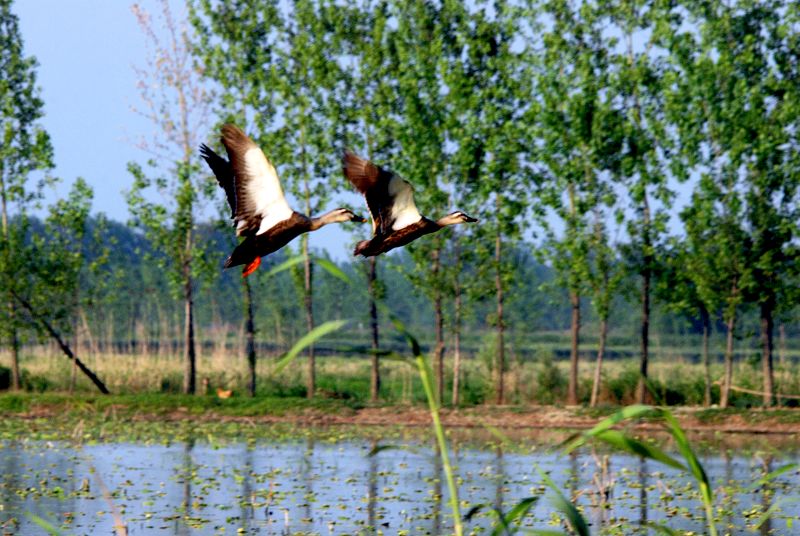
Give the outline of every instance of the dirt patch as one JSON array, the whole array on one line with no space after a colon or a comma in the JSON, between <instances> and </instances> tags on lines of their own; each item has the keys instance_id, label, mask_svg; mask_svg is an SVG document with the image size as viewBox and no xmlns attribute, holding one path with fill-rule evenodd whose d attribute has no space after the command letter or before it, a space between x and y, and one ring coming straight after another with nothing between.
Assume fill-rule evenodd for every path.
<instances>
[{"instance_id":1,"label":"dirt patch","mask_svg":"<svg viewBox=\"0 0 800 536\"><path fill-rule=\"evenodd\" d=\"M124 406L115 406L112 411L105 411L105 418L119 418L137 421L174 421L187 420L207 422L236 422L257 424L286 423L304 426L327 426L340 425L422 427L431 425L430 413L426 409L413 407L371 407L334 413L305 409L282 414L267 414L252 416L232 416L210 411L202 413L191 412L185 407L164 413L139 412L125 417ZM488 426L504 429L534 429L579 430L590 428L602 420L603 416L587 414L585 408L567 408L547 406L533 406L525 408L488 406L456 410L446 409L441 410L442 423L449 428L484 428ZM800 410L774 412L754 410L744 413L721 413L709 415L708 410L689 408L671 409L684 430L695 432L743 433L752 434L800 434ZM62 413L57 407L40 406L27 412L16 414L17 418L42 418L53 417ZM645 431L663 430L663 424L645 421L634 424L634 429Z\"/></svg>"}]
</instances>

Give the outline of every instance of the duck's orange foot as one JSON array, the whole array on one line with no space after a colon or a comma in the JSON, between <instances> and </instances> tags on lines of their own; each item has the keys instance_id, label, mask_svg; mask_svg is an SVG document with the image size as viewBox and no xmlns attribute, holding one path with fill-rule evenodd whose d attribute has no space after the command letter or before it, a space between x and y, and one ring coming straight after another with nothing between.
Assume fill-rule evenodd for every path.
<instances>
[{"instance_id":1,"label":"duck's orange foot","mask_svg":"<svg viewBox=\"0 0 800 536\"><path fill-rule=\"evenodd\" d=\"M252 273L260 266L261 262L261 257L256 257L252 262L246 265L242 273L242 277L246 277Z\"/></svg>"}]
</instances>

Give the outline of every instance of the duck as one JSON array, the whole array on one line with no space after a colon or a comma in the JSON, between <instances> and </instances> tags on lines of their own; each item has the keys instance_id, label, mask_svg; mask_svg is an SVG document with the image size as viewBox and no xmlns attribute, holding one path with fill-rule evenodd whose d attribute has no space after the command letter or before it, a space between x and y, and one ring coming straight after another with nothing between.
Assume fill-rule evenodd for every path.
<instances>
[{"instance_id":1,"label":"duck","mask_svg":"<svg viewBox=\"0 0 800 536\"><path fill-rule=\"evenodd\" d=\"M228 156L227 160L202 143L200 147L200 154L215 176L220 187L224 190L237 236L244 238L225 261L224 268L244 265L242 278L251 274L261 265L261 258L280 249L303 233L315 231L330 223L351 222L366 223L365 219L344 207L338 208L317 217L310 217L292 209L287 202L274 166L256 143L251 140L241 129L230 123L221 128L221 139Z\"/></svg>"},{"instance_id":2,"label":"duck","mask_svg":"<svg viewBox=\"0 0 800 536\"><path fill-rule=\"evenodd\" d=\"M376 256L407 244L425 235L433 233L452 225L477 222L477 219L457 210L435 221L421 215L414 202L414 190L410 183L396 174L361 157L349 150L345 150L342 158L344 175L348 180L365 198L372 219L373 231L373 239L357 242L353 255L367 257Z\"/></svg>"}]
</instances>

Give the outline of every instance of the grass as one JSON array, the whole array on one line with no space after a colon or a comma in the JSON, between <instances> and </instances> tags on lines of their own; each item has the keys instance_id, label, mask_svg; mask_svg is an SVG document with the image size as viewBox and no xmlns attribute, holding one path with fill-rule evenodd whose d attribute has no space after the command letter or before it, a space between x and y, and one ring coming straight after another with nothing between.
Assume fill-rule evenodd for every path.
<instances>
[{"instance_id":1,"label":"grass","mask_svg":"<svg viewBox=\"0 0 800 536\"><path fill-rule=\"evenodd\" d=\"M81 356L115 394L181 393L183 362L181 356L139 355L110 354ZM536 360L512 362L506 372L507 399L511 405L560 404L566 397L568 362L553 360L551 355L544 353ZM320 397L366 404L369 399L370 360L363 356L318 356L317 380ZM654 361L651 365L651 381L659 399L668 405L702 405L704 391L702 366L675 356L669 361ZM21 362L26 390L39 392L70 391L72 371L69 361L59 354L40 350L23 354ZM258 363L258 396L302 398L306 394L304 357L301 353L290 365L279 371L279 356L261 356ZM244 356L216 352L201 355L198 360L198 387L202 392L205 381L211 393L217 388L232 389L238 396L247 392L248 372ZM425 403L425 394L419 376L405 364L384 359L381 366L382 379L381 398L387 405ZM600 405L617 406L633 403L638 374L638 364L635 359L609 360L604 369ZM493 399L491 360L476 358L464 360L461 399L464 407L483 404ZM800 365L788 365L775 371L778 393L800 393ZM745 388L760 389L760 364L741 362L735 367L734 384ZM593 368L585 360L580 367L579 394L582 404L588 404ZM732 392L732 405L736 408L758 407L762 401L757 396ZM79 374L74 388L77 393L94 393L96 388ZM446 360L447 386L452 385L451 362ZM714 364L711 377L722 377L722 365ZM8 354L0 354L0 367L9 362ZM448 388L442 397L446 404L452 397ZM718 402L719 388L714 386L714 399ZM797 401L784 401L788 406Z\"/></svg>"},{"instance_id":2,"label":"grass","mask_svg":"<svg viewBox=\"0 0 800 536\"><path fill-rule=\"evenodd\" d=\"M220 416L239 417L273 415L300 414L307 410L325 413L337 413L350 412L360 406L352 401L320 398L274 397L240 397L221 399L215 396L200 396L165 394L151 394L103 395L85 394L71 395L67 393L9 393L0 396L0 414L38 413L56 411L60 414L78 415L107 413L113 411L116 417L125 418L138 415L164 416L177 412L189 415L198 415L212 413Z\"/></svg>"}]
</instances>

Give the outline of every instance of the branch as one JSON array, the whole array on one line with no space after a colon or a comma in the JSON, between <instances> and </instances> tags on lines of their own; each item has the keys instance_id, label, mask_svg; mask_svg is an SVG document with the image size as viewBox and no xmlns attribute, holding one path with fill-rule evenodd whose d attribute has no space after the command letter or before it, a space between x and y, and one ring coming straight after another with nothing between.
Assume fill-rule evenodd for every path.
<instances>
[{"instance_id":1,"label":"branch","mask_svg":"<svg viewBox=\"0 0 800 536\"><path fill-rule=\"evenodd\" d=\"M14 298L26 309L33 320L40 323L54 340L58 343L65 355L70 359L74 361L77 366L94 384L103 394L110 394L110 392L101 380L72 352L70 348L62 339L52 326L41 316L37 314L31 305L11 288L10 291Z\"/></svg>"}]
</instances>

